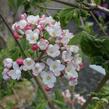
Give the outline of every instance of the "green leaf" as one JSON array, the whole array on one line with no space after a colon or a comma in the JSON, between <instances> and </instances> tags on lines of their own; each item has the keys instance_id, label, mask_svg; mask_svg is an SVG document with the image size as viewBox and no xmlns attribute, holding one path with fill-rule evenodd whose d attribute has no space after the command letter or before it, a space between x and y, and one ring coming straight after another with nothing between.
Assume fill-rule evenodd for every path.
<instances>
[{"instance_id":1,"label":"green leaf","mask_svg":"<svg viewBox=\"0 0 109 109\"><path fill-rule=\"evenodd\" d=\"M96 4L100 4L101 2L101 0L95 0L94 1Z\"/></svg>"},{"instance_id":2,"label":"green leaf","mask_svg":"<svg viewBox=\"0 0 109 109\"><path fill-rule=\"evenodd\" d=\"M71 38L68 44L70 45L74 45L72 44L76 45L80 44L81 38L81 34L80 33L75 35L73 35L75 36Z\"/></svg>"},{"instance_id":3,"label":"green leaf","mask_svg":"<svg viewBox=\"0 0 109 109\"><path fill-rule=\"evenodd\" d=\"M77 18L79 14L78 14L77 10L71 8L67 8L67 9L62 10L55 15L54 18L59 21L61 22L62 27L64 27L72 20L76 20L74 21L79 22Z\"/></svg>"},{"instance_id":4,"label":"green leaf","mask_svg":"<svg viewBox=\"0 0 109 109\"><path fill-rule=\"evenodd\" d=\"M82 32L81 37L82 37L80 43L81 48L84 53L88 56L89 56L90 59L92 63L97 64L103 66L106 70L107 72L109 69L109 54L108 56L109 52L109 38L104 37L102 38L98 38L95 36L93 36L89 34L86 32Z\"/></svg>"},{"instance_id":5,"label":"green leaf","mask_svg":"<svg viewBox=\"0 0 109 109\"><path fill-rule=\"evenodd\" d=\"M36 109L46 109L47 104L44 100L44 102L40 102L37 107Z\"/></svg>"},{"instance_id":6,"label":"green leaf","mask_svg":"<svg viewBox=\"0 0 109 109\"><path fill-rule=\"evenodd\" d=\"M22 5L23 5L23 4L25 0L8 0L9 6L14 10L12 11L17 12L18 8Z\"/></svg>"},{"instance_id":7,"label":"green leaf","mask_svg":"<svg viewBox=\"0 0 109 109\"><path fill-rule=\"evenodd\" d=\"M65 103L61 101L58 100L53 100L55 104L56 103L57 105L63 109L65 107ZM63 108L62 107L63 107Z\"/></svg>"}]
</instances>

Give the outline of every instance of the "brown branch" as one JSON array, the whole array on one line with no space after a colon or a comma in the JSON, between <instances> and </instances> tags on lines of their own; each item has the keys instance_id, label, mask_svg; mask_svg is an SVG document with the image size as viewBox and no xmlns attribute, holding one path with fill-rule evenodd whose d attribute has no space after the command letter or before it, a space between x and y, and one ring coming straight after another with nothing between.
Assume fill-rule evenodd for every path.
<instances>
[{"instance_id":1,"label":"brown branch","mask_svg":"<svg viewBox=\"0 0 109 109\"><path fill-rule=\"evenodd\" d=\"M37 83L38 85L39 83L39 88L42 90L43 94L47 101L50 108L52 109L56 109L58 108L54 106L56 105L54 105L52 100L48 97L46 92L40 79L41 78L36 77L34 78Z\"/></svg>"},{"instance_id":2,"label":"brown branch","mask_svg":"<svg viewBox=\"0 0 109 109\"><path fill-rule=\"evenodd\" d=\"M65 8L57 8L49 7L45 6L47 7L40 5L35 5L39 8L41 8L49 10L63 10Z\"/></svg>"},{"instance_id":3,"label":"brown branch","mask_svg":"<svg viewBox=\"0 0 109 109\"><path fill-rule=\"evenodd\" d=\"M86 3L88 4L84 3L85 6L89 7L89 11L90 10L94 11L92 10L99 11L100 11L106 14L109 14L109 9L106 8L99 5L94 4L90 4Z\"/></svg>"},{"instance_id":4,"label":"brown branch","mask_svg":"<svg viewBox=\"0 0 109 109\"><path fill-rule=\"evenodd\" d=\"M40 55L36 60L35 58L35 62L36 62L40 61L45 53L45 51L42 51Z\"/></svg>"},{"instance_id":5,"label":"brown branch","mask_svg":"<svg viewBox=\"0 0 109 109\"><path fill-rule=\"evenodd\" d=\"M90 4L92 3L88 4L90 3L84 3L84 6L81 6L77 4L74 4L62 1L63 0L50 0L53 1L67 5L72 7L82 9L87 11L91 11L95 10L96 11L100 11L106 14L109 14L109 9L106 8L95 4Z\"/></svg>"},{"instance_id":6,"label":"brown branch","mask_svg":"<svg viewBox=\"0 0 109 109\"><path fill-rule=\"evenodd\" d=\"M62 1L63 0L50 0L56 2L66 5L67 5L71 7L78 8L85 10L89 11L87 10L90 10L86 7L83 7L77 4L74 4Z\"/></svg>"},{"instance_id":7,"label":"brown branch","mask_svg":"<svg viewBox=\"0 0 109 109\"><path fill-rule=\"evenodd\" d=\"M107 34L102 26L97 19L93 12L94 11L90 11L90 14L95 21L98 26L106 37L107 36L109 35Z\"/></svg>"},{"instance_id":8,"label":"brown branch","mask_svg":"<svg viewBox=\"0 0 109 109\"><path fill-rule=\"evenodd\" d=\"M23 56L26 57L26 56L22 47L18 41L14 36L13 32L9 26L5 19L1 14L0 12L0 16L2 20L10 32L16 43L20 49Z\"/></svg>"}]
</instances>

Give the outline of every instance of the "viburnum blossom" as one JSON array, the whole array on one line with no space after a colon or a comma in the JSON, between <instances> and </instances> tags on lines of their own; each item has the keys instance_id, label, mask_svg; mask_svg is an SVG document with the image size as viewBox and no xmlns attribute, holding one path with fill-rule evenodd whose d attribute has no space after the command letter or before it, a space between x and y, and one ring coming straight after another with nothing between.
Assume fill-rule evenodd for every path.
<instances>
[{"instance_id":1,"label":"viburnum blossom","mask_svg":"<svg viewBox=\"0 0 109 109\"><path fill-rule=\"evenodd\" d=\"M62 37L60 41L62 44L67 45L72 37L73 37L73 34L68 31L70 30L63 30L62 34L61 32L61 37Z\"/></svg>"},{"instance_id":2,"label":"viburnum blossom","mask_svg":"<svg viewBox=\"0 0 109 109\"><path fill-rule=\"evenodd\" d=\"M38 23L39 17L38 15L36 16L31 15L27 17L27 22L30 24L36 25Z\"/></svg>"},{"instance_id":3,"label":"viburnum blossom","mask_svg":"<svg viewBox=\"0 0 109 109\"><path fill-rule=\"evenodd\" d=\"M7 80L11 78L12 79L17 80L15 79L19 80L21 77L21 70L19 66L16 62L12 61L12 59L8 58L4 60L4 66L5 68L3 72L2 71L3 77L6 81Z\"/></svg>"},{"instance_id":4,"label":"viburnum blossom","mask_svg":"<svg viewBox=\"0 0 109 109\"><path fill-rule=\"evenodd\" d=\"M71 45L73 46L69 46L69 50L74 53L78 53L79 51L79 47L75 45Z\"/></svg>"},{"instance_id":5,"label":"viburnum blossom","mask_svg":"<svg viewBox=\"0 0 109 109\"><path fill-rule=\"evenodd\" d=\"M31 44L36 44L37 41L39 37L39 33L35 31L29 30L27 30L26 33L26 38L29 42Z\"/></svg>"},{"instance_id":6,"label":"viburnum blossom","mask_svg":"<svg viewBox=\"0 0 109 109\"><path fill-rule=\"evenodd\" d=\"M56 22L55 24L49 25L46 27L47 32L52 36L50 37L61 37L62 32L60 24L60 22Z\"/></svg>"},{"instance_id":7,"label":"viburnum blossom","mask_svg":"<svg viewBox=\"0 0 109 109\"><path fill-rule=\"evenodd\" d=\"M63 51L62 54L62 59L66 62L71 61L73 59L71 51Z\"/></svg>"},{"instance_id":8,"label":"viburnum blossom","mask_svg":"<svg viewBox=\"0 0 109 109\"><path fill-rule=\"evenodd\" d=\"M19 66L15 61L13 64L13 70L10 70L9 74L8 74L13 80L17 80L15 79L19 80L21 77L21 71Z\"/></svg>"},{"instance_id":9,"label":"viburnum blossom","mask_svg":"<svg viewBox=\"0 0 109 109\"><path fill-rule=\"evenodd\" d=\"M44 15L41 16L37 15L30 15L22 14L19 21L15 22L12 27L13 32L16 39L17 40L22 40L24 37L30 46L29 50L25 51L27 52L32 50L33 56L30 53L29 57L27 53L27 58L19 58L15 61L9 58L7 58L3 61L4 67L3 74L2 72L4 80L12 79L16 79L18 80L22 78L21 75L25 71L30 71L33 76L37 76L41 77L43 83L46 90L52 89L53 88L57 78L62 76L64 78L68 80L68 84L71 86L75 86L77 84L78 76L78 72L81 68L82 62L82 60L79 54L79 47L76 45L69 45L69 42L74 36L70 31L66 29L62 29L60 22L53 19L54 18L50 16L48 17Z\"/></svg>"},{"instance_id":10,"label":"viburnum blossom","mask_svg":"<svg viewBox=\"0 0 109 109\"><path fill-rule=\"evenodd\" d=\"M3 79L6 80L10 79L9 74L8 76L9 69L8 68L4 68L3 73L2 71Z\"/></svg>"},{"instance_id":11,"label":"viburnum blossom","mask_svg":"<svg viewBox=\"0 0 109 109\"><path fill-rule=\"evenodd\" d=\"M24 71L31 70L32 70L35 64L35 63L31 58L27 58L24 60L23 69Z\"/></svg>"},{"instance_id":12,"label":"viburnum blossom","mask_svg":"<svg viewBox=\"0 0 109 109\"><path fill-rule=\"evenodd\" d=\"M45 39L40 39L38 43L38 47L42 50L46 50L48 46L49 42Z\"/></svg>"},{"instance_id":13,"label":"viburnum blossom","mask_svg":"<svg viewBox=\"0 0 109 109\"><path fill-rule=\"evenodd\" d=\"M66 89L66 90L62 92L62 94L64 97L65 98L70 99L71 98L71 94L69 90L70 89Z\"/></svg>"},{"instance_id":14,"label":"viburnum blossom","mask_svg":"<svg viewBox=\"0 0 109 109\"><path fill-rule=\"evenodd\" d=\"M81 94L76 94L74 93L72 98L71 95L71 94L69 89L66 89L66 90L62 92L62 96L64 97L65 102L74 106L74 105L78 104L83 105L86 101L84 97L82 96L79 95Z\"/></svg>"},{"instance_id":15,"label":"viburnum blossom","mask_svg":"<svg viewBox=\"0 0 109 109\"><path fill-rule=\"evenodd\" d=\"M78 104L83 105L86 101L84 97L82 96L79 95L81 94L75 94L74 97L74 99Z\"/></svg>"},{"instance_id":16,"label":"viburnum blossom","mask_svg":"<svg viewBox=\"0 0 109 109\"><path fill-rule=\"evenodd\" d=\"M45 64L43 63L36 63L33 68L32 71L34 76L38 76L38 74L42 72L42 71L45 67Z\"/></svg>"},{"instance_id":17,"label":"viburnum blossom","mask_svg":"<svg viewBox=\"0 0 109 109\"><path fill-rule=\"evenodd\" d=\"M16 27L20 28L21 29L25 29L23 28L27 25L27 21L25 20L20 20L17 24L16 22Z\"/></svg>"},{"instance_id":18,"label":"viburnum blossom","mask_svg":"<svg viewBox=\"0 0 109 109\"><path fill-rule=\"evenodd\" d=\"M45 85L46 85L50 88L53 88L54 86L55 81L56 83L56 78L51 71L45 72L44 70L41 74L42 79Z\"/></svg>"},{"instance_id":19,"label":"viburnum blossom","mask_svg":"<svg viewBox=\"0 0 109 109\"><path fill-rule=\"evenodd\" d=\"M13 64L13 60L9 58L7 58L2 62L4 63L4 67L9 68L11 68Z\"/></svg>"},{"instance_id":20,"label":"viburnum blossom","mask_svg":"<svg viewBox=\"0 0 109 109\"><path fill-rule=\"evenodd\" d=\"M59 45L55 44L55 45L50 44L48 47L47 52L48 55L54 58L60 55Z\"/></svg>"},{"instance_id":21,"label":"viburnum blossom","mask_svg":"<svg viewBox=\"0 0 109 109\"><path fill-rule=\"evenodd\" d=\"M71 62L69 63L68 63L66 68L65 71L65 75L66 77L69 81L69 85L71 86L75 86L77 84L78 74L74 67L73 68L73 64Z\"/></svg>"},{"instance_id":22,"label":"viburnum blossom","mask_svg":"<svg viewBox=\"0 0 109 109\"><path fill-rule=\"evenodd\" d=\"M52 59L48 58L47 61L48 66L49 64L50 71L54 72L55 77L56 76L60 76L62 70L63 71L65 67L63 64L61 64L59 60L57 60L53 61Z\"/></svg>"}]
</instances>

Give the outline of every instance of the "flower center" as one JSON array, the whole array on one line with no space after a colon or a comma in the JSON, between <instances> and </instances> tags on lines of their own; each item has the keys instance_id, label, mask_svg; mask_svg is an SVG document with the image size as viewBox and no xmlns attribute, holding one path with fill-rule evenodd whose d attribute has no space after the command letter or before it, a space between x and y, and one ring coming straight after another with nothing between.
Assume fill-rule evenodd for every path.
<instances>
[{"instance_id":1,"label":"flower center","mask_svg":"<svg viewBox=\"0 0 109 109\"><path fill-rule=\"evenodd\" d=\"M47 80L50 80L51 79L50 76L47 76Z\"/></svg>"}]
</instances>

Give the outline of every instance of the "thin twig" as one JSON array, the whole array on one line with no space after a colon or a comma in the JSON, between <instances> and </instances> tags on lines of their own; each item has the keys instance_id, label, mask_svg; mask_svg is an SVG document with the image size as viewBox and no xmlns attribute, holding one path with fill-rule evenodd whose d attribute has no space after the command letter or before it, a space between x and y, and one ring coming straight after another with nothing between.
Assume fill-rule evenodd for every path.
<instances>
[{"instance_id":1,"label":"thin twig","mask_svg":"<svg viewBox=\"0 0 109 109\"><path fill-rule=\"evenodd\" d=\"M89 7L89 10L93 10L102 12L109 15L109 9L106 8L96 4L92 3L93 4L84 3L85 6Z\"/></svg>"},{"instance_id":2,"label":"thin twig","mask_svg":"<svg viewBox=\"0 0 109 109\"><path fill-rule=\"evenodd\" d=\"M38 7L49 10L63 10L65 8L57 8L49 7L45 6L47 7L43 6L39 6L38 4Z\"/></svg>"},{"instance_id":3,"label":"thin twig","mask_svg":"<svg viewBox=\"0 0 109 109\"><path fill-rule=\"evenodd\" d=\"M53 109L58 109L53 105L53 101L48 97L46 92L44 88L45 87L41 87L43 86L41 81L39 77L34 78L36 81L38 85L39 83L39 87L43 92L44 96L46 99L50 108Z\"/></svg>"},{"instance_id":4,"label":"thin twig","mask_svg":"<svg viewBox=\"0 0 109 109\"><path fill-rule=\"evenodd\" d=\"M14 39L16 43L19 47L21 51L21 53L22 53L25 58L26 56L22 47L18 41L14 36L13 32L9 26L5 19L1 14L0 12L0 16L2 20L12 35L12 36Z\"/></svg>"},{"instance_id":5,"label":"thin twig","mask_svg":"<svg viewBox=\"0 0 109 109\"><path fill-rule=\"evenodd\" d=\"M96 23L99 27L105 36L108 36L108 34L107 34L102 26L97 19L93 12L94 11L90 11L90 15L92 16Z\"/></svg>"},{"instance_id":6,"label":"thin twig","mask_svg":"<svg viewBox=\"0 0 109 109\"><path fill-rule=\"evenodd\" d=\"M12 87L12 91L13 91L17 104L20 100L19 97L14 89Z\"/></svg>"},{"instance_id":7,"label":"thin twig","mask_svg":"<svg viewBox=\"0 0 109 109\"><path fill-rule=\"evenodd\" d=\"M67 5L72 7L81 9L87 11L91 11L95 10L96 11L100 11L106 14L109 14L109 9L106 8L99 5L94 4L84 3L84 6L80 7L82 6L76 4L76 5L72 3L65 2L61 0L50 0L53 1Z\"/></svg>"},{"instance_id":8,"label":"thin twig","mask_svg":"<svg viewBox=\"0 0 109 109\"><path fill-rule=\"evenodd\" d=\"M65 2L61 0L50 0L53 1L63 4L67 5L71 7L78 8L85 10L90 10L86 7L83 7L79 5L71 3Z\"/></svg>"}]
</instances>

